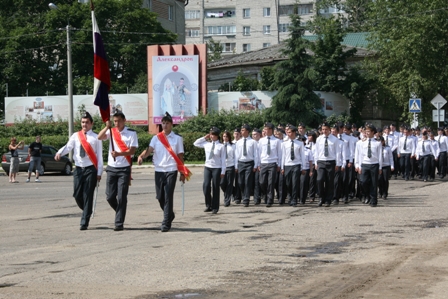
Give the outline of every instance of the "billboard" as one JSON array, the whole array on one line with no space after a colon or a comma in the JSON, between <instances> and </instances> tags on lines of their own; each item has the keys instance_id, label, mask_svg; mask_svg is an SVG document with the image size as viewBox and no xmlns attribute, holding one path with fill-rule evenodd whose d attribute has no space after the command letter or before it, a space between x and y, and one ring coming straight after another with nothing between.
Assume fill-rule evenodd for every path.
<instances>
[{"instance_id":1,"label":"billboard","mask_svg":"<svg viewBox=\"0 0 448 299\"><path fill-rule=\"evenodd\" d=\"M148 88L152 88L153 100L153 124L159 124L166 111L172 116L174 125L183 121L183 120L197 115L199 107L199 92L198 88L199 84L199 62L198 55L184 55L180 56L152 56L152 85Z\"/></svg>"},{"instance_id":2,"label":"billboard","mask_svg":"<svg viewBox=\"0 0 448 299\"><path fill-rule=\"evenodd\" d=\"M23 97L5 97L5 120L6 124L13 124L16 120L19 121L26 119L32 119L41 122L64 120L68 120L69 106L68 96L64 95L62 96ZM127 121L135 125L148 125L148 94L110 94L109 96L111 115L117 111L121 111L125 114ZM84 106L85 110L94 115L99 113L98 107L93 104L93 95L75 95L73 101L75 118L80 107Z\"/></svg>"}]
</instances>

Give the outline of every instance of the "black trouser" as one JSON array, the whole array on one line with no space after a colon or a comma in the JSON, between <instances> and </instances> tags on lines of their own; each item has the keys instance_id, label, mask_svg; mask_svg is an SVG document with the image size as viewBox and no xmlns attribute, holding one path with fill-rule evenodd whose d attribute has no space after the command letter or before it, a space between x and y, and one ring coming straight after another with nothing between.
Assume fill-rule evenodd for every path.
<instances>
[{"instance_id":1,"label":"black trouser","mask_svg":"<svg viewBox=\"0 0 448 299\"><path fill-rule=\"evenodd\" d=\"M309 196L313 201L316 196L317 190L317 171L314 167L313 169L309 171L313 171L313 175L310 177L309 190Z\"/></svg>"},{"instance_id":2,"label":"black trouser","mask_svg":"<svg viewBox=\"0 0 448 299\"><path fill-rule=\"evenodd\" d=\"M440 152L438 159L438 172L440 177L442 177L446 176L446 167L447 153L446 151L444 152Z\"/></svg>"},{"instance_id":3,"label":"black trouser","mask_svg":"<svg viewBox=\"0 0 448 299\"><path fill-rule=\"evenodd\" d=\"M427 155L423 156L420 156L419 159L422 170L422 172L423 180L427 180L430 172L431 160L431 155Z\"/></svg>"},{"instance_id":4,"label":"black trouser","mask_svg":"<svg viewBox=\"0 0 448 299\"><path fill-rule=\"evenodd\" d=\"M284 166L284 179L287 191L291 196L290 204L292 205L296 205L298 201L300 188L301 164L297 164L299 165L289 166Z\"/></svg>"},{"instance_id":5,"label":"black trouser","mask_svg":"<svg viewBox=\"0 0 448 299\"><path fill-rule=\"evenodd\" d=\"M250 194L252 187L253 189L254 181L254 171L253 173L254 165L254 161L244 162L238 161L238 174L239 188L241 192L243 203L248 204L250 199Z\"/></svg>"},{"instance_id":6,"label":"black trouser","mask_svg":"<svg viewBox=\"0 0 448 299\"><path fill-rule=\"evenodd\" d=\"M318 167L317 172L317 182L318 190L321 201L330 204L334 194L334 183L335 169L336 163L333 159L332 161L318 161L317 163Z\"/></svg>"},{"instance_id":7,"label":"black trouser","mask_svg":"<svg viewBox=\"0 0 448 299\"><path fill-rule=\"evenodd\" d=\"M227 167L226 170L225 176L221 179L221 184L220 182L221 189L224 193L224 203L225 205L229 205L231 201L231 197L233 193L233 184L235 177L235 168L236 167L232 166L231 167Z\"/></svg>"},{"instance_id":8,"label":"black trouser","mask_svg":"<svg viewBox=\"0 0 448 299\"><path fill-rule=\"evenodd\" d=\"M346 167L343 173L342 180L342 193L341 197L345 200L348 200L350 191L351 191L352 182L354 179L355 173L353 163L352 166L349 168L348 166L349 162L347 159L346 163Z\"/></svg>"},{"instance_id":9,"label":"black trouser","mask_svg":"<svg viewBox=\"0 0 448 299\"><path fill-rule=\"evenodd\" d=\"M176 184L178 171L164 172L157 172L156 170L155 175L156 198L157 198L160 206L164 213L164 218L162 222L162 228L171 228L171 224L174 219L173 204L173 197Z\"/></svg>"},{"instance_id":10,"label":"black trouser","mask_svg":"<svg viewBox=\"0 0 448 299\"><path fill-rule=\"evenodd\" d=\"M94 192L97 182L97 169L92 165L84 168L82 167L76 166L73 176L74 182L74 191L73 195L79 208L83 211L80 224L82 226L88 226L90 218L92 213L93 203L93 198Z\"/></svg>"},{"instance_id":11,"label":"black trouser","mask_svg":"<svg viewBox=\"0 0 448 299\"><path fill-rule=\"evenodd\" d=\"M388 195L389 185L389 181L391 174L391 166L383 166L382 168L382 172L383 173L379 174L378 184L379 194L384 196L385 197L389 196Z\"/></svg>"},{"instance_id":12,"label":"black trouser","mask_svg":"<svg viewBox=\"0 0 448 299\"><path fill-rule=\"evenodd\" d=\"M415 157L411 157L413 158L410 158L411 171L411 176L413 179L416 174L417 176L418 171L418 162Z\"/></svg>"},{"instance_id":13,"label":"black trouser","mask_svg":"<svg viewBox=\"0 0 448 299\"><path fill-rule=\"evenodd\" d=\"M394 164L394 171L392 173L395 177L396 178L398 174L401 170L399 160L397 153L397 151L396 149L392 152Z\"/></svg>"},{"instance_id":14,"label":"black trouser","mask_svg":"<svg viewBox=\"0 0 448 299\"><path fill-rule=\"evenodd\" d=\"M342 185L343 173L341 170L341 168L340 167L338 171L335 171L334 180L334 185L333 200L339 201L340 198L342 193Z\"/></svg>"},{"instance_id":15,"label":"black trouser","mask_svg":"<svg viewBox=\"0 0 448 299\"><path fill-rule=\"evenodd\" d=\"M305 174L301 174L300 177L300 187L299 194L300 202L304 204L306 201L307 196L308 194L310 183L310 169L306 169L308 170L305 170Z\"/></svg>"},{"instance_id":16,"label":"black trouser","mask_svg":"<svg viewBox=\"0 0 448 299\"><path fill-rule=\"evenodd\" d=\"M206 207L215 210L219 210L220 198L220 189L219 187L221 179L220 174L221 176L221 168L214 168L204 167L204 174L203 191L205 199L205 203ZM211 193L213 189L213 196Z\"/></svg>"},{"instance_id":17,"label":"black trouser","mask_svg":"<svg viewBox=\"0 0 448 299\"><path fill-rule=\"evenodd\" d=\"M403 178L409 179L411 170L411 160L410 158L411 154L400 154L400 165L401 173Z\"/></svg>"},{"instance_id":18,"label":"black trouser","mask_svg":"<svg viewBox=\"0 0 448 299\"><path fill-rule=\"evenodd\" d=\"M254 203L259 204L261 203L261 192L260 181L259 176L260 178L260 172L257 170L254 175L254 190L253 195Z\"/></svg>"},{"instance_id":19,"label":"black trouser","mask_svg":"<svg viewBox=\"0 0 448 299\"><path fill-rule=\"evenodd\" d=\"M283 175L280 174L282 173L277 173L276 177L276 181L274 185L274 192L276 192L278 200L278 201L280 204L284 204L285 202L285 200L288 194L286 184L286 182ZM264 196L265 200L265 203L267 203L267 198L268 197Z\"/></svg>"},{"instance_id":20,"label":"black trouser","mask_svg":"<svg viewBox=\"0 0 448 299\"><path fill-rule=\"evenodd\" d=\"M234 201L241 201L242 197L241 192L239 185L239 173L235 173L234 181L233 184L234 184L233 189L233 195Z\"/></svg>"},{"instance_id":21,"label":"black trouser","mask_svg":"<svg viewBox=\"0 0 448 299\"><path fill-rule=\"evenodd\" d=\"M437 161L435 161L435 157L432 155L430 155L430 166L429 175L430 179L435 179L435 170Z\"/></svg>"},{"instance_id":22,"label":"black trouser","mask_svg":"<svg viewBox=\"0 0 448 299\"><path fill-rule=\"evenodd\" d=\"M131 168L129 167L115 168L108 165L106 169L107 174L106 193L107 200L110 206L116 211L115 220L115 226L118 227L123 226L125 220L127 205L127 198L129 187L131 172Z\"/></svg>"},{"instance_id":23,"label":"black trouser","mask_svg":"<svg viewBox=\"0 0 448 299\"><path fill-rule=\"evenodd\" d=\"M379 164L362 164L361 167L361 181L364 191L364 193L366 197L370 197L370 203L373 204L377 204L377 192L378 180L379 168Z\"/></svg>"},{"instance_id":24,"label":"black trouser","mask_svg":"<svg viewBox=\"0 0 448 299\"><path fill-rule=\"evenodd\" d=\"M267 204L273 204L274 196L274 185L277 180L277 163L269 163L265 164L261 164L260 169L260 186L263 193L267 198ZM280 193L280 187L279 190L278 199L281 203L283 195L283 189ZM279 184L283 185L283 179Z\"/></svg>"}]
</instances>

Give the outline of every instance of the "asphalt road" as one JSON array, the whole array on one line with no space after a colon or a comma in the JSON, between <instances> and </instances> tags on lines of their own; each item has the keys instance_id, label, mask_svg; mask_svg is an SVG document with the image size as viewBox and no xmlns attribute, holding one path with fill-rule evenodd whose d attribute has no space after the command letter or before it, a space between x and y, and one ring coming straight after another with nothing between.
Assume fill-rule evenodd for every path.
<instances>
[{"instance_id":1,"label":"asphalt road","mask_svg":"<svg viewBox=\"0 0 448 299\"><path fill-rule=\"evenodd\" d=\"M42 183L25 183L25 174L19 173L19 184L9 184L6 176L0 176L0 298L271 298L446 298L446 286L448 282L448 218L446 210L446 182L440 181L430 182L392 180L389 201L380 200L378 208L372 208L357 201L328 208L318 208L315 202L299 208L252 206L245 208L240 205L222 206L217 215L205 214L202 191L202 167L194 167L192 180L185 184L185 214L181 213L181 186L177 185L175 195L176 218L169 233L160 233L162 213L155 197L153 169L149 168L134 169L124 232L114 232L114 213L105 200L105 181L100 184L96 214L87 231L79 231L80 211L72 197L72 176L46 174L41 177Z\"/></svg>"}]
</instances>

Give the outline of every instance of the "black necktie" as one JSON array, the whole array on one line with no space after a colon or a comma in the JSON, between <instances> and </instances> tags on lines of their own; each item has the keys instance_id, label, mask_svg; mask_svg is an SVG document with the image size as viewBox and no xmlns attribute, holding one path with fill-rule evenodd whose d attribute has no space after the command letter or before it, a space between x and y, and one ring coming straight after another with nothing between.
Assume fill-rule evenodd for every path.
<instances>
[{"instance_id":1,"label":"black necktie","mask_svg":"<svg viewBox=\"0 0 448 299\"><path fill-rule=\"evenodd\" d=\"M215 142L211 142L213 143L209 156L209 159L212 159L214 156Z\"/></svg>"},{"instance_id":2,"label":"black necktie","mask_svg":"<svg viewBox=\"0 0 448 299\"><path fill-rule=\"evenodd\" d=\"M246 138L244 138L244 139L243 152L243 156L247 156L246 140Z\"/></svg>"},{"instance_id":3,"label":"black necktie","mask_svg":"<svg viewBox=\"0 0 448 299\"><path fill-rule=\"evenodd\" d=\"M294 150L294 142L295 141L291 140L291 160L294 160L295 159Z\"/></svg>"},{"instance_id":4,"label":"black necktie","mask_svg":"<svg viewBox=\"0 0 448 299\"><path fill-rule=\"evenodd\" d=\"M270 137L268 135L267 140L268 138L267 151L267 155L270 155L271 151L270 141Z\"/></svg>"},{"instance_id":5,"label":"black necktie","mask_svg":"<svg viewBox=\"0 0 448 299\"><path fill-rule=\"evenodd\" d=\"M385 145L388 146L388 136L386 136L386 141Z\"/></svg>"},{"instance_id":6,"label":"black necktie","mask_svg":"<svg viewBox=\"0 0 448 299\"><path fill-rule=\"evenodd\" d=\"M439 136L438 142L439 148L440 146L440 142L441 136Z\"/></svg>"},{"instance_id":7,"label":"black necktie","mask_svg":"<svg viewBox=\"0 0 448 299\"><path fill-rule=\"evenodd\" d=\"M422 153L424 153L425 152L424 141L423 139L422 141Z\"/></svg>"},{"instance_id":8,"label":"black necktie","mask_svg":"<svg viewBox=\"0 0 448 299\"><path fill-rule=\"evenodd\" d=\"M368 148L368 152L367 154L368 158L371 158L372 157L371 144L371 139L369 138Z\"/></svg>"},{"instance_id":9,"label":"black necktie","mask_svg":"<svg viewBox=\"0 0 448 299\"><path fill-rule=\"evenodd\" d=\"M329 156L328 141L328 137L325 137L324 153L324 156L327 157Z\"/></svg>"},{"instance_id":10,"label":"black necktie","mask_svg":"<svg viewBox=\"0 0 448 299\"><path fill-rule=\"evenodd\" d=\"M407 137L406 135L405 140L403 150L407 150Z\"/></svg>"},{"instance_id":11,"label":"black necktie","mask_svg":"<svg viewBox=\"0 0 448 299\"><path fill-rule=\"evenodd\" d=\"M227 146L227 142L225 145L225 149L226 159L228 158Z\"/></svg>"},{"instance_id":12,"label":"black necktie","mask_svg":"<svg viewBox=\"0 0 448 299\"><path fill-rule=\"evenodd\" d=\"M82 143L80 143L80 157L83 158L85 157L86 153L82 145ZM85 134L86 139L87 141L87 137Z\"/></svg>"}]
</instances>

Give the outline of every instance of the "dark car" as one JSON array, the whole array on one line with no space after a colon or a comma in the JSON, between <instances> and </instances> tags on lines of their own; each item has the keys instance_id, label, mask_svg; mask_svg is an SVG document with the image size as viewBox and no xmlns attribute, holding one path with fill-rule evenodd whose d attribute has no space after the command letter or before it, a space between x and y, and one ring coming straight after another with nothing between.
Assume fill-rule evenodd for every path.
<instances>
[{"instance_id":1,"label":"dark car","mask_svg":"<svg viewBox=\"0 0 448 299\"><path fill-rule=\"evenodd\" d=\"M72 164L67 156L62 156L60 161L55 161L54 158L57 152L57 151L53 146L43 145L41 155L41 163L39 172L41 176L46 172L60 172L67 175L70 175L72 170ZM23 150L18 150L19 158L19 172L27 172L29 166L30 158L28 155L28 145L25 145ZM2 155L2 167L5 172L9 175L10 164L10 160L11 156L9 152Z\"/></svg>"}]
</instances>

